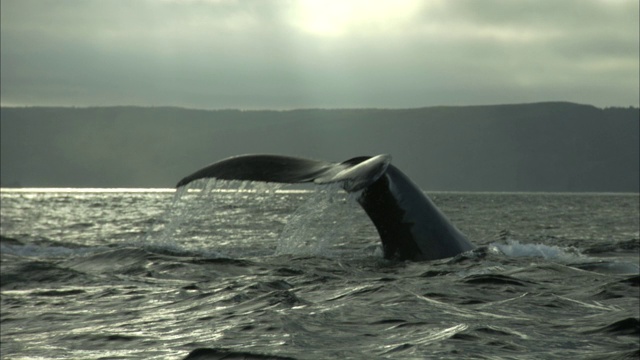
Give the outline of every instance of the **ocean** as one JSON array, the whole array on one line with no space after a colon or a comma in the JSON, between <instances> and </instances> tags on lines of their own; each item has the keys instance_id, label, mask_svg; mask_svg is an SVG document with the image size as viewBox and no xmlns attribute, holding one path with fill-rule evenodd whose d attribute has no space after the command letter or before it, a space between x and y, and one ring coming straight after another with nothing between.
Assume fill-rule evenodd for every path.
<instances>
[{"instance_id":1,"label":"ocean","mask_svg":"<svg viewBox=\"0 0 640 360\"><path fill-rule=\"evenodd\" d=\"M428 193L435 203L479 249L448 259L420 262L384 261L375 227L352 197L334 187L292 187L242 182L202 181L188 189L1 189L1 286L0 351L2 359L324 359L637 359L640 355L640 290L639 283L640 219L639 194L553 193Z\"/></svg>"}]
</instances>

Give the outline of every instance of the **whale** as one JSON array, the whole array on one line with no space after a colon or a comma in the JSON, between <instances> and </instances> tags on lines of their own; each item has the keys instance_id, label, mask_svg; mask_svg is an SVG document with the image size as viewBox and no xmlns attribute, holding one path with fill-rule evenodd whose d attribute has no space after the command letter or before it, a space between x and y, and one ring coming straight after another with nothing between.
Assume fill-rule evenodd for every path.
<instances>
[{"instance_id":1,"label":"whale","mask_svg":"<svg viewBox=\"0 0 640 360\"><path fill-rule=\"evenodd\" d=\"M348 193L352 193L371 220L380 237L384 259L418 261L449 258L476 248L462 232L458 230L421 189L405 174L392 164L390 155L364 156L355 157L339 163L280 155L250 154L227 158L204 167L185 177L179 181L176 187L180 188L200 179L211 178L223 180L234 180L296 184L301 183L328 184L337 183Z\"/></svg>"}]
</instances>

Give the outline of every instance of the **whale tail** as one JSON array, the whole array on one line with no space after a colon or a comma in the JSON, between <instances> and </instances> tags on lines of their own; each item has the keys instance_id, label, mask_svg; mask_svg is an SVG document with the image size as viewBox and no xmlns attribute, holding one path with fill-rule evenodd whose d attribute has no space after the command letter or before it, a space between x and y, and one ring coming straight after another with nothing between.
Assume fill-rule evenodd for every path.
<instances>
[{"instance_id":1,"label":"whale tail","mask_svg":"<svg viewBox=\"0 0 640 360\"><path fill-rule=\"evenodd\" d=\"M324 184L342 182L346 190L350 192L359 190L369 185L380 177L384 172L389 164L391 159L389 155L380 155L373 157L358 157L347 160L341 163L332 163L315 160L277 155L243 155L222 160L201 169L179 181L176 187L181 187L193 181L204 178L214 178L224 180L241 180L284 183L300 183L313 182L317 184Z\"/></svg>"},{"instance_id":2,"label":"whale tail","mask_svg":"<svg viewBox=\"0 0 640 360\"><path fill-rule=\"evenodd\" d=\"M214 178L224 180L241 180L284 183L314 183L319 184L340 183L347 192L362 191L357 200L373 222L381 238L385 258L403 260L430 260L451 257L474 248L461 232L457 230L422 191L403 173L390 163L392 158L388 155L368 156L355 157L340 163L335 163L277 155L243 155L222 160L205 167L184 178L178 182L177 187L182 187L193 181L204 178Z\"/></svg>"}]
</instances>

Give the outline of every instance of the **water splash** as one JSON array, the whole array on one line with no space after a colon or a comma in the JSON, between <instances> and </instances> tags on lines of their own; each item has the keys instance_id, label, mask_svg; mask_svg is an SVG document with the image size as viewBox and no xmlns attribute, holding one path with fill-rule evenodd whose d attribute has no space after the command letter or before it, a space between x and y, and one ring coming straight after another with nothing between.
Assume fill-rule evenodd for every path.
<instances>
[{"instance_id":1,"label":"water splash","mask_svg":"<svg viewBox=\"0 0 640 360\"><path fill-rule=\"evenodd\" d=\"M490 251L501 253L510 257L534 257L548 259L572 260L583 259L583 256L578 249L572 248L564 248L552 245L536 244L522 244L518 241L514 240L508 240L506 244L500 243L493 243L489 245Z\"/></svg>"},{"instance_id":2,"label":"water splash","mask_svg":"<svg viewBox=\"0 0 640 360\"><path fill-rule=\"evenodd\" d=\"M142 241L144 247L150 250L163 252L168 251L172 253L187 253L195 250L199 250L209 256L218 257L217 253L207 251L194 245L193 241L188 241L191 236L192 229L191 224L204 214L215 209L215 197L206 200L207 195L216 190L227 187L228 183L215 179L203 179L191 183L176 190L171 203L167 210L154 222ZM233 184L237 188L239 184Z\"/></svg>"},{"instance_id":3,"label":"water splash","mask_svg":"<svg viewBox=\"0 0 640 360\"><path fill-rule=\"evenodd\" d=\"M328 256L332 255L331 245L347 240L351 237L350 232L352 222L348 220L352 215L357 204L352 196L342 191L340 184L330 184L328 185L318 186L314 194L287 219L287 223L279 238L276 254L315 255Z\"/></svg>"},{"instance_id":4,"label":"water splash","mask_svg":"<svg viewBox=\"0 0 640 360\"><path fill-rule=\"evenodd\" d=\"M262 255L273 254L280 231L285 225L285 216L295 211L296 202L293 195L300 190L282 189L287 184L215 179L202 179L193 182L177 190L169 208L155 224L153 234L148 235L144 241L147 248L165 248L174 252L180 250L192 252L210 253L211 256L222 256L210 249L222 250L227 257L235 253L240 256ZM316 209L316 213L323 213L325 208L324 203L319 201L320 206ZM319 193L335 192L327 187ZM300 212L288 217L296 219ZM256 242L265 248L255 246ZM316 249L323 248L321 243ZM307 203L313 205L313 199ZM310 228L307 233L314 231Z\"/></svg>"},{"instance_id":5,"label":"water splash","mask_svg":"<svg viewBox=\"0 0 640 360\"><path fill-rule=\"evenodd\" d=\"M633 263L624 261L604 261L600 258L592 258L581 253L578 249L571 247L564 247L552 246L541 244L521 244L517 241L513 240L508 240L507 244L493 243L489 245L489 250L495 253L503 254L509 257L521 257L540 258L565 264L572 267L584 270L602 273L615 274L636 274L640 273L640 267L637 263Z\"/></svg>"}]
</instances>

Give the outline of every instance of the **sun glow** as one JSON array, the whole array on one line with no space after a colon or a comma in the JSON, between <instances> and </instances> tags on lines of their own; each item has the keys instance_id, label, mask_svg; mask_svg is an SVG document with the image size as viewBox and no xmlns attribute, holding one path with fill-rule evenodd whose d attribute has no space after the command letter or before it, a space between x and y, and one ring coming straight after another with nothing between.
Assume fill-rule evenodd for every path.
<instances>
[{"instance_id":1,"label":"sun glow","mask_svg":"<svg viewBox=\"0 0 640 360\"><path fill-rule=\"evenodd\" d=\"M297 3L294 25L306 32L321 36L329 36L338 37L351 32L364 31L387 31L399 25L415 14L420 5L419 1L411 0L393 1L387 0L365 1L361 0L343 1L308 0Z\"/></svg>"}]
</instances>

